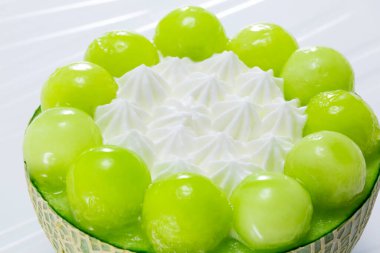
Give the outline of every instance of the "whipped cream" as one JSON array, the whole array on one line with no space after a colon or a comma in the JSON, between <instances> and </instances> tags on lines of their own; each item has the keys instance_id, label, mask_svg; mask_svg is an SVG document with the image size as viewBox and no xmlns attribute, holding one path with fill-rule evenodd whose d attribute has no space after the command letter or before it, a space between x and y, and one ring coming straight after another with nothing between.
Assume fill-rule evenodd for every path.
<instances>
[{"instance_id":1,"label":"whipped cream","mask_svg":"<svg viewBox=\"0 0 380 253\"><path fill-rule=\"evenodd\" d=\"M133 129L145 132L146 128L146 125L150 118L150 114L145 111L134 103L126 99L116 98L109 104L98 106L95 112L94 119L95 117L95 122L99 127L102 133L105 140L128 132Z\"/></svg>"},{"instance_id":2,"label":"whipped cream","mask_svg":"<svg viewBox=\"0 0 380 253\"><path fill-rule=\"evenodd\" d=\"M274 77L272 70L264 71L257 67L255 67L249 71L248 71L237 76L235 84L235 88L237 92L240 96L249 96L252 102L259 104L269 104L276 100L283 99L283 94L282 90L283 86L283 79Z\"/></svg>"},{"instance_id":3,"label":"whipped cream","mask_svg":"<svg viewBox=\"0 0 380 253\"><path fill-rule=\"evenodd\" d=\"M153 70L158 73L166 80L169 85L174 86L183 81L184 77L188 76L191 73L196 71L194 64L192 64L191 60L188 58L187 58L168 57L156 65L152 67Z\"/></svg>"},{"instance_id":4,"label":"whipped cream","mask_svg":"<svg viewBox=\"0 0 380 253\"><path fill-rule=\"evenodd\" d=\"M212 108L213 115L215 116L213 123L213 129L224 132L228 134L234 138L238 140L245 141L249 141L258 135L261 128L261 120L258 111L258 106L255 105L250 98L240 98L232 99L228 101L224 101L214 105Z\"/></svg>"},{"instance_id":5,"label":"whipped cream","mask_svg":"<svg viewBox=\"0 0 380 253\"><path fill-rule=\"evenodd\" d=\"M300 107L297 100L285 101L283 94L283 80L273 76L272 70L264 71L256 67L249 68L231 51L215 55L205 61L196 63L186 58L181 59L173 57L162 58L160 63L152 67L142 65L127 73L117 80L119 86L117 97L110 104L99 106L95 113L95 121L101 129L106 143L124 147L136 153L145 161L151 172L153 180L181 172L191 172L205 175L222 188L228 196L244 178L254 172L261 170L282 172L286 155L297 140L301 138L306 118L304 107Z\"/></svg>"},{"instance_id":6,"label":"whipped cream","mask_svg":"<svg viewBox=\"0 0 380 253\"><path fill-rule=\"evenodd\" d=\"M245 153L250 155L250 160L258 166L268 171L273 171L282 172L285 159L287 153L289 152L293 145L292 141L289 138L272 134L267 134L256 139L246 144L246 151Z\"/></svg>"},{"instance_id":7,"label":"whipped cream","mask_svg":"<svg viewBox=\"0 0 380 253\"><path fill-rule=\"evenodd\" d=\"M183 82L176 87L174 89L173 93L175 97L183 99L191 99L204 105L207 106L213 105L215 103L224 100L227 94L227 84L222 81L223 80L218 79L216 75L212 74L208 74L196 72L186 77Z\"/></svg>"},{"instance_id":8,"label":"whipped cream","mask_svg":"<svg viewBox=\"0 0 380 253\"><path fill-rule=\"evenodd\" d=\"M218 79L228 83L233 83L238 76L243 73L250 69L239 59L237 55L230 51L226 51L222 53L217 54L210 58L204 61L199 64L200 65L199 70L205 73L212 75L216 75Z\"/></svg>"},{"instance_id":9,"label":"whipped cream","mask_svg":"<svg viewBox=\"0 0 380 253\"><path fill-rule=\"evenodd\" d=\"M132 70L120 78L117 82L119 86L117 97L127 99L133 102L142 107L146 110L150 110L154 108L154 106L159 105L167 97L169 92L169 88L167 82L158 74L150 68L144 65L142 65Z\"/></svg>"},{"instance_id":10,"label":"whipped cream","mask_svg":"<svg viewBox=\"0 0 380 253\"><path fill-rule=\"evenodd\" d=\"M150 129L170 127L181 124L193 130L197 135L201 135L206 133L211 130L211 122L210 113L207 107L190 99L181 101L177 100L168 100L164 105L157 108L154 114L154 118L149 126Z\"/></svg>"}]
</instances>

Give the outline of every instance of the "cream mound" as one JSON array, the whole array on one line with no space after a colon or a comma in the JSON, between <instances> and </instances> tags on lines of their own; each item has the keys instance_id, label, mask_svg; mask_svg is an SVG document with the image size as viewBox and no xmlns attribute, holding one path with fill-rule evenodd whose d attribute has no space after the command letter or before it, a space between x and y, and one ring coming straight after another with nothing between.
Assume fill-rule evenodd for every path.
<instances>
[{"instance_id":1,"label":"cream mound","mask_svg":"<svg viewBox=\"0 0 380 253\"><path fill-rule=\"evenodd\" d=\"M141 66L134 69L117 80L119 86L117 97L109 104L97 107L95 114L95 120L102 132L106 143L122 146L136 152L150 168L153 180L180 172L191 172L203 174L211 179L229 195L237 185L248 175L258 170L277 171L282 173L285 157L295 142L302 137L302 131L306 118L304 107L299 107L298 100L284 101L282 88L283 79L274 77L272 71L264 71L256 67L250 68L243 64L233 52L223 52L197 64L191 60L172 57L163 58L160 63L153 67Z\"/></svg>"}]
</instances>

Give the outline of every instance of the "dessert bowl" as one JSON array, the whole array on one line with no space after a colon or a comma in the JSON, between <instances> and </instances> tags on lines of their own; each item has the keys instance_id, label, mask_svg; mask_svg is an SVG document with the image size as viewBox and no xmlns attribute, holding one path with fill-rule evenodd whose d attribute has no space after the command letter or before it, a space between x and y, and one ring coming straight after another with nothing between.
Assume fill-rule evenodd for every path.
<instances>
[{"instance_id":1,"label":"dessert bowl","mask_svg":"<svg viewBox=\"0 0 380 253\"><path fill-rule=\"evenodd\" d=\"M157 252L227 252L273 252L350 252L358 241L367 223L380 187L377 156L379 126L375 115L362 99L353 92L354 81L352 67L338 51L325 47L299 48L294 38L278 25L265 23L254 24L244 29L230 41L216 17L199 7L188 7L173 11L158 24L153 44L143 36L125 31L110 32L92 42L86 53L85 62L74 63L58 69L50 76L41 93L41 110L37 110L25 134L24 157L29 192L39 220L50 241L58 252L151 252L152 248ZM207 39L198 42L199 35ZM179 31L173 37L172 29Z\"/></svg>"}]
</instances>

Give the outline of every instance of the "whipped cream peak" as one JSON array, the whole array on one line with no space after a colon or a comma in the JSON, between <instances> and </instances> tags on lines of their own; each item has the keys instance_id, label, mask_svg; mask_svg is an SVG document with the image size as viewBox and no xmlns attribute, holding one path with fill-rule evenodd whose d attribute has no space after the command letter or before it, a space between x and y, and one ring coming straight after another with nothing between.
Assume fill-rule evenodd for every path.
<instances>
[{"instance_id":1,"label":"whipped cream peak","mask_svg":"<svg viewBox=\"0 0 380 253\"><path fill-rule=\"evenodd\" d=\"M213 55L212 57L200 63L199 62L200 71L210 74L214 74L221 80L228 82L234 82L236 78L239 74L244 73L250 69L241 61L237 55L230 51L226 51L221 53Z\"/></svg>"},{"instance_id":2,"label":"whipped cream peak","mask_svg":"<svg viewBox=\"0 0 380 253\"><path fill-rule=\"evenodd\" d=\"M149 124L149 128L158 128L169 127L173 125L181 124L187 127L192 129L196 134L204 134L208 132L211 128L210 112L209 112L208 108L201 104L187 100L182 101L171 99L173 100L168 100L165 104L157 108L155 112L153 121Z\"/></svg>"},{"instance_id":3,"label":"whipped cream peak","mask_svg":"<svg viewBox=\"0 0 380 253\"><path fill-rule=\"evenodd\" d=\"M125 98L130 100L146 110L150 110L153 106L158 105L167 98L169 91L169 87L166 81L158 74L149 67L144 65L140 65L123 76L117 80L119 87L117 94L117 97L121 98Z\"/></svg>"},{"instance_id":4,"label":"whipped cream peak","mask_svg":"<svg viewBox=\"0 0 380 253\"><path fill-rule=\"evenodd\" d=\"M198 164L203 164L209 161L215 160L226 159L236 159L241 153L243 149L242 144L232 138L228 134L221 132L215 132L207 135L201 136L195 140L196 147L197 147L196 151L191 154L191 158Z\"/></svg>"},{"instance_id":5,"label":"whipped cream peak","mask_svg":"<svg viewBox=\"0 0 380 253\"><path fill-rule=\"evenodd\" d=\"M258 107L249 100L251 99L243 98L238 98L240 99L226 101L215 104L212 108L213 115L215 115L215 120L214 118L213 125L214 129L225 132L234 138L238 140L251 140L259 134L261 124L261 120L258 111Z\"/></svg>"},{"instance_id":6,"label":"whipped cream peak","mask_svg":"<svg viewBox=\"0 0 380 253\"><path fill-rule=\"evenodd\" d=\"M290 150L294 146L290 138L288 138L271 134L267 134L246 144L246 154L250 154L250 159L251 157L253 163L258 165L261 168L267 171L273 171L282 172L286 155Z\"/></svg>"},{"instance_id":7,"label":"whipped cream peak","mask_svg":"<svg viewBox=\"0 0 380 253\"><path fill-rule=\"evenodd\" d=\"M298 107L298 100L293 100L289 101L283 101L277 104L268 105L264 110L269 111L263 119L263 133L271 133L280 136L288 137L294 140L298 140L302 137L302 133L307 117L305 114L306 107Z\"/></svg>"},{"instance_id":8,"label":"whipped cream peak","mask_svg":"<svg viewBox=\"0 0 380 253\"><path fill-rule=\"evenodd\" d=\"M188 76L179 86L174 88L174 94L182 98L192 98L193 100L203 104L209 106L219 101L223 100L226 94L226 85L222 80L217 79L215 75L210 75L196 72Z\"/></svg>"},{"instance_id":9,"label":"whipped cream peak","mask_svg":"<svg viewBox=\"0 0 380 253\"><path fill-rule=\"evenodd\" d=\"M157 161L170 160L176 158L184 158L188 156L194 148L195 137L195 133L189 128L181 124L163 128L151 129L147 132L147 136L154 142L157 152Z\"/></svg>"},{"instance_id":10,"label":"whipped cream peak","mask_svg":"<svg viewBox=\"0 0 380 253\"><path fill-rule=\"evenodd\" d=\"M232 194L233 191L240 182L255 171L261 171L260 167L251 162L243 160L217 160L215 161L211 161L205 164L205 170L204 174L208 177L217 185L222 188L228 197Z\"/></svg>"},{"instance_id":11,"label":"whipped cream peak","mask_svg":"<svg viewBox=\"0 0 380 253\"><path fill-rule=\"evenodd\" d=\"M163 57L160 62L156 65L152 67L152 69L161 75L172 87L179 84L183 79L183 77L187 76L191 73L195 71L194 65L190 59L189 58L167 57Z\"/></svg>"},{"instance_id":12,"label":"whipped cream peak","mask_svg":"<svg viewBox=\"0 0 380 253\"><path fill-rule=\"evenodd\" d=\"M102 132L104 138L106 139L123 134L129 130L136 129L142 132L146 131L146 124L150 119L150 114L145 111L134 103L126 99L118 98L113 100L110 104L102 105L97 107L94 116L95 123L97 124Z\"/></svg>"},{"instance_id":13,"label":"whipped cream peak","mask_svg":"<svg viewBox=\"0 0 380 253\"><path fill-rule=\"evenodd\" d=\"M241 74L237 77L236 81L236 85L237 93L242 96L250 96L255 103L260 104L266 104L270 103L276 99L283 98L283 94L282 90L283 84L283 79L274 77L272 70L264 71L257 67L256 67L251 70L247 72Z\"/></svg>"},{"instance_id":14,"label":"whipped cream peak","mask_svg":"<svg viewBox=\"0 0 380 253\"><path fill-rule=\"evenodd\" d=\"M125 148L134 152L141 157L149 168L154 164L155 155L154 146L153 142L148 138L143 135L137 130L131 130L120 135L111 137L111 138L105 140L105 144L109 144L119 146Z\"/></svg>"},{"instance_id":15,"label":"whipped cream peak","mask_svg":"<svg viewBox=\"0 0 380 253\"><path fill-rule=\"evenodd\" d=\"M202 172L197 165L196 165L190 161L185 159L176 159L174 160L163 161L158 163L157 163L153 166L151 170L152 178L154 180L164 178L171 175L178 173L186 173L184 172L202 174Z\"/></svg>"}]
</instances>

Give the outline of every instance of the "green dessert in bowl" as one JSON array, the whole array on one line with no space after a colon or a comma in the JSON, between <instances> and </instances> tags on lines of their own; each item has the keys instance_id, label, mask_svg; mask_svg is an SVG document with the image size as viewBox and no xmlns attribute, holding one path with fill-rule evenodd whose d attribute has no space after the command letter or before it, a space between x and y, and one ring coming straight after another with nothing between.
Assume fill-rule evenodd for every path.
<instances>
[{"instance_id":1,"label":"green dessert in bowl","mask_svg":"<svg viewBox=\"0 0 380 253\"><path fill-rule=\"evenodd\" d=\"M198 7L187 7L173 11L159 22L153 42L137 34L124 31L110 32L93 41L86 52L85 61L58 68L47 80L41 94L41 107L33 117L25 133L24 156L29 191L41 225L57 251L69 253L86 252L212 253L217 252L350 252L359 238L367 222L379 188L379 124L372 110L353 90L353 72L348 62L335 50L325 48L299 49L296 40L280 26L266 23L252 24L228 40L220 21L211 13Z\"/></svg>"}]
</instances>

